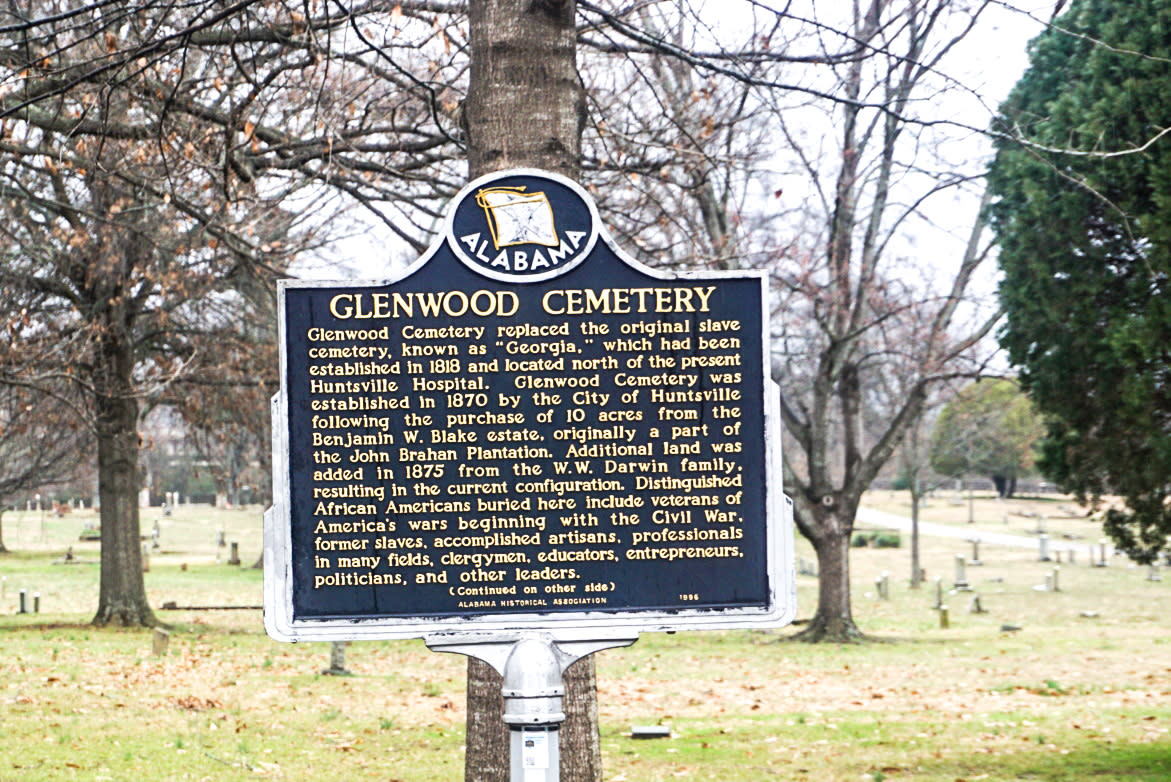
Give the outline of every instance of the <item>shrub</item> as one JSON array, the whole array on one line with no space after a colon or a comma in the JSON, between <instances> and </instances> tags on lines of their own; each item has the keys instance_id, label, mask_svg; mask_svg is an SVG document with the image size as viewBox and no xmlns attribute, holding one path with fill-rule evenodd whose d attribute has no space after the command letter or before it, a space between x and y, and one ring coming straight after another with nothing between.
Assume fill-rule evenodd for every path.
<instances>
[{"instance_id":1,"label":"shrub","mask_svg":"<svg viewBox=\"0 0 1171 782\"><path fill-rule=\"evenodd\" d=\"M901 548L901 537L899 533L890 531L855 532L851 539L851 547L894 548Z\"/></svg>"}]
</instances>

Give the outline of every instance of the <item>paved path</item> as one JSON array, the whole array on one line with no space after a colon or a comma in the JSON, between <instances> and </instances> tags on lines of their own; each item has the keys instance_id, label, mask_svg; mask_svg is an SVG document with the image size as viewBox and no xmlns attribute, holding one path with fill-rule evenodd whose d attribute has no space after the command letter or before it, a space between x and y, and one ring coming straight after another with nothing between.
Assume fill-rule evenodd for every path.
<instances>
[{"instance_id":1,"label":"paved path","mask_svg":"<svg viewBox=\"0 0 1171 782\"><path fill-rule=\"evenodd\" d=\"M1031 549L1039 552L1039 538L990 531L976 527L967 527L919 521L919 534L967 540L978 539L983 544L999 545ZM912 523L910 518L863 507L858 510L856 520L870 525L910 532ZM1077 550L1085 551L1090 545L1086 542L1078 543L1049 539L1049 552Z\"/></svg>"}]
</instances>

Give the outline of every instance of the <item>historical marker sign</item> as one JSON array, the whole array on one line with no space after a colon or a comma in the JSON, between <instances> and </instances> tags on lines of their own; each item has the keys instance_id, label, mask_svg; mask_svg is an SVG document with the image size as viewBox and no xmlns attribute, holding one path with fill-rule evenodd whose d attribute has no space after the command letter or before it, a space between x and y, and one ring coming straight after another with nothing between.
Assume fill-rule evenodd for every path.
<instances>
[{"instance_id":1,"label":"historical marker sign","mask_svg":"<svg viewBox=\"0 0 1171 782\"><path fill-rule=\"evenodd\" d=\"M774 626L790 620L795 610L790 513L780 489L775 387L768 381L766 279L757 272L665 275L643 267L611 246L588 195L573 182L544 172L521 170L486 176L465 188L451 206L443 237L399 280L375 283L285 282L280 288L281 392L274 401L274 507L266 517L265 614L269 634L287 640L333 640L541 628L573 632L615 627L633 630L697 627Z\"/></svg>"}]
</instances>

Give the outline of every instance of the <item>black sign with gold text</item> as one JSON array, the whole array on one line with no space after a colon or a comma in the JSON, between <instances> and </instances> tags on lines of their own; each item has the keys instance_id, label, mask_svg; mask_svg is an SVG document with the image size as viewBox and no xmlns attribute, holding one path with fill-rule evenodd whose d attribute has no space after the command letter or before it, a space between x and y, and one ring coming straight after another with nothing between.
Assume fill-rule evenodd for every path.
<instances>
[{"instance_id":1,"label":"black sign with gold text","mask_svg":"<svg viewBox=\"0 0 1171 782\"><path fill-rule=\"evenodd\" d=\"M770 481L773 424L766 413L765 278L758 273L662 276L621 256L600 233L595 209L585 193L567 179L524 170L486 178L466 189L450 211L444 238L401 279L387 284L289 283L281 289L282 393L276 424L285 437L275 461L288 519L277 519L273 590L278 623L439 621L544 617L552 622L649 612L662 617L739 611L775 615L778 585L771 520L779 503Z\"/></svg>"}]
</instances>

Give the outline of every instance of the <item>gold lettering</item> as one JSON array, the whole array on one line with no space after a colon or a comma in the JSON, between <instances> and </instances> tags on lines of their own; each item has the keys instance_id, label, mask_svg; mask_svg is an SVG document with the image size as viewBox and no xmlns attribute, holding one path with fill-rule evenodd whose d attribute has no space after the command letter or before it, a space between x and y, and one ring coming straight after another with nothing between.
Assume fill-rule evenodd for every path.
<instances>
[{"instance_id":1,"label":"gold lettering","mask_svg":"<svg viewBox=\"0 0 1171 782\"><path fill-rule=\"evenodd\" d=\"M710 298L717 286L692 286L686 287L612 288L594 289L555 289L546 292L542 298L542 307L545 312L554 315L586 315L596 313L610 314L653 313L690 313L710 311Z\"/></svg>"}]
</instances>

